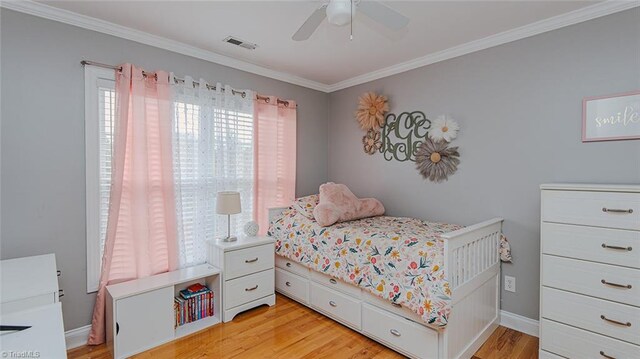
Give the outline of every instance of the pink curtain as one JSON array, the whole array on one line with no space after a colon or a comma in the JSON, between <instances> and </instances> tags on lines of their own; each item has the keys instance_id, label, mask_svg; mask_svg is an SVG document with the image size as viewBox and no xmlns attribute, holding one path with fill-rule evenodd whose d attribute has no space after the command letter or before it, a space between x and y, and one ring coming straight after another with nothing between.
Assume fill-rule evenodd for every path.
<instances>
[{"instance_id":1,"label":"pink curtain","mask_svg":"<svg viewBox=\"0 0 640 359\"><path fill-rule=\"evenodd\" d=\"M254 109L254 174L255 178L254 185L254 217L260 228L259 235L265 235L268 229L268 208L284 206L289 206L295 198L296 172L296 103L292 101L281 101L274 97L264 97L260 96L255 100Z\"/></svg>"},{"instance_id":2,"label":"pink curtain","mask_svg":"<svg viewBox=\"0 0 640 359\"><path fill-rule=\"evenodd\" d=\"M144 76L142 70L126 63L116 75L116 109L111 194L107 230L99 289L94 309L89 344L95 345L105 342L105 289L107 285L177 269L178 265L175 199L174 195L172 157L171 98L167 72L157 72L155 76Z\"/></svg>"}]
</instances>

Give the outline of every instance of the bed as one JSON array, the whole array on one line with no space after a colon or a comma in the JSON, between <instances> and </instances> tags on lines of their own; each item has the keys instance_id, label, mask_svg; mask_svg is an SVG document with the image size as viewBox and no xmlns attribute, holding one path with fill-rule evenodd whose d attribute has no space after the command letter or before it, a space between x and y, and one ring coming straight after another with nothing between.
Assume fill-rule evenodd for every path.
<instances>
[{"instance_id":1,"label":"bed","mask_svg":"<svg viewBox=\"0 0 640 359\"><path fill-rule=\"evenodd\" d=\"M470 358L499 324L499 289L500 265L498 252L502 220L497 218L466 227L449 224L425 222L417 219L382 216L341 223L326 227L321 227L292 208L276 208L268 210L271 224L269 234L276 239L276 290L281 293L411 358Z\"/></svg>"}]
</instances>

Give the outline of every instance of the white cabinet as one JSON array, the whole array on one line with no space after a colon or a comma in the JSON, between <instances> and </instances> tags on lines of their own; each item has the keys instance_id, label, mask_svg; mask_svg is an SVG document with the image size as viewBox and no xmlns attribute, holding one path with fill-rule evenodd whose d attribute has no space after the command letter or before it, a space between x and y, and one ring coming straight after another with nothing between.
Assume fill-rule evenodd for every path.
<instances>
[{"instance_id":1,"label":"white cabinet","mask_svg":"<svg viewBox=\"0 0 640 359\"><path fill-rule=\"evenodd\" d=\"M57 303L59 300L59 292L55 254L41 255L4 260L0 261L0 313L10 313L23 310L35 308L45 305Z\"/></svg>"},{"instance_id":2,"label":"white cabinet","mask_svg":"<svg viewBox=\"0 0 640 359\"><path fill-rule=\"evenodd\" d=\"M214 241L209 241L209 263L222 269L223 273L223 322L229 322L240 312L265 304L271 306L275 304L274 239L267 237L241 237L236 241L232 242Z\"/></svg>"},{"instance_id":3,"label":"white cabinet","mask_svg":"<svg viewBox=\"0 0 640 359\"><path fill-rule=\"evenodd\" d=\"M556 358L556 355L569 358L640 358L640 185L542 185L541 249L540 358Z\"/></svg>"},{"instance_id":4,"label":"white cabinet","mask_svg":"<svg viewBox=\"0 0 640 359\"><path fill-rule=\"evenodd\" d=\"M115 358L124 358L186 335L202 330L220 322L221 294L220 270L208 264L196 266L139 279L107 286L107 343ZM175 327L174 297L179 296L179 291L195 283L205 284L213 292L214 306L214 315L180 326Z\"/></svg>"},{"instance_id":5,"label":"white cabinet","mask_svg":"<svg viewBox=\"0 0 640 359\"><path fill-rule=\"evenodd\" d=\"M118 339L119 349L123 356L128 356L137 352L151 348L174 338L173 317L173 287L167 287L125 298L118 301L116 309L116 330Z\"/></svg>"},{"instance_id":6,"label":"white cabinet","mask_svg":"<svg viewBox=\"0 0 640 359\"><path fill-rule=\"evenodd\" d=\"M61 358L66 357L66 349L61 305L59 298L58 280L55 255L51 254L42 255L4 260L0 261L0 323L4 325L29 326L30 328L15 332L3 332L0 336L0 348L4 357L23 357L29 353L36 353L41 358Z\"/></svg>"}]
</instances>

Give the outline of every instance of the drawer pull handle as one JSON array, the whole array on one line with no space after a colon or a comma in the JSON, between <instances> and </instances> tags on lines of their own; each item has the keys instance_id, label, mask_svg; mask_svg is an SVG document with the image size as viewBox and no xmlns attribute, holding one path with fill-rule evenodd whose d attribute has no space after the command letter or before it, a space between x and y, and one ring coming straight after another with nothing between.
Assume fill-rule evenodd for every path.
<instances>
[{"instance_id":1,"label":"drawer pull handle","mask_svg":"<svg viewBox=\"0 0 640 359\"><path fill-rule=\"evenodd\" d=\"M626 285L609 282L602 278L601 283L607 285L621 288L630 289L632 288L632 285L628 284Z\"/></svg>"},{"instance_id":2,"label":"drawer pull handle","mask_svg":"<svg viewBox=\"0 0 640 359\"><path fill-rule=\"evenodd\" d=\"M60 277L61 275L61 271L59 270L57 270L57 276Z\"/></svg>"},{"instance_id":3,"label":"drawer pull handle","mask_svg":"<svg viewBox=\"0 0 640 359\"><path fill-rule=\"evenodd\" d=\"M617 358L607 355L604 351L600 351L600 355L607 359L615 359Z\"/></svg>"},{"instance_id":4,"label":"drawer pull handle","mask_svg":"<svg viewBox=\"0 0 640 359\"><path fill-rule=\"evenodd\" d=\"M64 296L64 291L63 289L59 289L58 293L58 297L60 298Z\"/></svg>"},{"instance_id":5,"label":"drawer pull handle","mask_svg":"<svg viewBox=\"0 0 640 359\"><path fill-rule=\"evenodd\" d=\"M246 292L256 290L258 287L258 285L254 285L256 286L249 288L245 288L245 291L248 291Z\"/></svg>"},{"instance_id":6,"label":"drawer pull handle","mask_svg":"<svg viewBox=\"0 0 640 359\"><path fill-rule=\"evenodd\" d=\"M289 287L291 286L291 283L287 281L285 284L288 288Z\"/></svg>"},{"instance_id":7,"label":"drawer pull handle","mask_svg":"<svg viewBox=\"0 0 640 359\"><path fill-rule=\"evenodd\" d=\"M256 262L258 261L258 257L256 257L256 258L248 260L245 260L245 263L251 263Z\"/></svg>"},{"instance_id":8,"label":"drawer pull handle","mask_svg":"<svg viewBox=\"0 0 640 359\"><path fill-rule=\"evenodd\" d=\"M624 326L631 327L631 323L629 322L624 323L619 321L614 320L607 318L603 315L600 315L601 319L618 325Z\"/></svg>"},{"instance_id":9,"label":"drawer pull handle","mask_svg":"<svg viewBox=\"0 0 640 359\"><path fill-rule=\"evenodd\" d=\"M610 213L624 213L631 214L633 213L633 209L614 209L603 207L602 210L603 212Z\"/></svg>"},{"instance_id":10,"label":"drawer pull handle","mask_svg":"<svg viewBox=\"0 0 640 359\"><path fill-rule=\"evenodd\" d=\"M331 282L329 283L336 284L337 284L337 281L335 279L331 278L329 281Z\"/></svg>"},{"instance_id":11,"label":"drawer pull handle","mask_svg":"<svg viewBox=\"0 0 640 359\"><path fill-rule=\"evenodd\" d=\"M401 334L398 330L394 329L391 329L390 332L393 335L399 337L401 336Z\"/></svg>"},{"instance_id":12,"label":"drawer pull handle","mask_svg":"<svg viewBox=\"0 0 640 359\"><path fill-rule=\"evenodd\" d=\"M396 303L392 303L393 306L400 308L402 307L401 304Z\"/></svg>"},{"instance_id":13,"label":"drawer pull handle","mask_svg":"<svg viewBox=\"0 0 640 359\"><path fill-rule=\"evenodd\" d=\"M335 307L337 307L337 304L333 301L329 301L330 306Z\"/></svg>"},{"instance_id":14,"label":"drawer pull handle","mask_svg":"<svg viewBox=\"0 0 640 359\"><path fill-rule=\"evenodd\" d=\"M293 265L289 262L287 262L286 265L287 267L291 267Z\"/></svg>"},{"instance_id":15,"label":"drawer pull handle","mask_svg":"<svg viewBox=\"0 0 640 359\"><path fill-rule=\"evenodd\" d=\"M621 250L632 251L632 247L630 245L629 247L615 246L607 245L606 243L602 243L602 248L610 249Z\"/></svg>"}]
</instances>

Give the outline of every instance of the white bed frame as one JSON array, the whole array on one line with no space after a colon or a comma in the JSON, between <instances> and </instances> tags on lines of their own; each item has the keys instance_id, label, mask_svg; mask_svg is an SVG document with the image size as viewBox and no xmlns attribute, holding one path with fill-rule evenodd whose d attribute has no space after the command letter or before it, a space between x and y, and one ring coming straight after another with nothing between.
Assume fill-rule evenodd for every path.
<instances>
[{"instance_id":1,"label":"white bed frame","mask_svg":"<svg viewBox=\"0 0 640 359\"><path fill-rule=\"evenodd\" d=\"M500 260L498 251L503 219L496 218L441 235L444 241L444 269L452 290L452 311L447 326L441 329L428 328L437 333L437 348L430 349L430 358L448 359L472 357L498 326L500 319L499 301L500 281ZM393 345L360 331L364 335L368 336L410 357L415 357L408 348L404 348L399 344ZM386 313L396 316L401 316L426 326L418 316L405 310ZM269 209L269 220L281 213L287 207ZM326 314L308 303L302 303L317 311ZM334 318L339 322L341 318Z\"/></svg>"}]
</instances>

